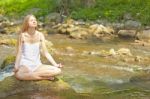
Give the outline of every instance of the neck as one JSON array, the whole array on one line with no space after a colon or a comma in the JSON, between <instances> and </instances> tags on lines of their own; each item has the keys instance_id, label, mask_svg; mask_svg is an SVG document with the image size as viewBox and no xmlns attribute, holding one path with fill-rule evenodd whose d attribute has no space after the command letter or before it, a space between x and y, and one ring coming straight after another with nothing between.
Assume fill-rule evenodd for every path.
<instances>
[{"instance_id":1,"label":"neck","mask_svg":"<svg viewBox=\"0 0 150 99\"><path fill-rule=\"evenodd\" d=\"M34 35L36 33L36 29L34 28L30 28L29 27L28 32L30 35Z\"/></svg>"}]
</instances>

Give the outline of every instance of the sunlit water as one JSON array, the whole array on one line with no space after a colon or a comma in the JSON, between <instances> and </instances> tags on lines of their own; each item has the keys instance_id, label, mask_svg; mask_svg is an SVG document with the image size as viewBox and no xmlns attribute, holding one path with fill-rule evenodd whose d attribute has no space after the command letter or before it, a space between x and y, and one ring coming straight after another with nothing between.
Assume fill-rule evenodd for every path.
<instances>
[{"instance_id":1,"label":"sunlit water","mask_svg":"<svg viewBox=\"0 0 150 99\"><path fill-rule=\"evenodd\" d=\"M104 98L117 99L148 99L150 96L150 81L146 79L147 80L141 81L134 81L130 80L133 79L140 73L136 71L136 69L145 68L150 67L149 63L128 63L121 61L115 61L114 57L113 59L109 58L109 59L95 55L87 55L83 54L85 50L86 51L92 51L109 50L112 48L116 50L120 48L129 48L131 51L133 55L137 55L145 57L145 56L149 57L150 55L149 47L144 47L134 46L130 44L134 40L122 40L118 39L114 41L104 42L101 41L97 39L83 40L71 39L65 36L61 35L50 35L46 38L49 40L54 44L54 48L56 48L57 52L60 52L60 54L53 54L53 56L57 62L61 62L64 66L62 75L60 77L65 81L75 90L76 94L70 93L69 94L73 95L70 97L64 94L67 94L65 93L54 93L52 94L48 92L25 92L14 95L6 98L7 99L41 99L100 99ZM6 76L12 75L11 71L5 73L4 72L0 74L2 79ZM72 47L74 51L68 52L66 49L66 47ZM49 62L44 62L47 63Z\"/></svg>"}]
</instances>

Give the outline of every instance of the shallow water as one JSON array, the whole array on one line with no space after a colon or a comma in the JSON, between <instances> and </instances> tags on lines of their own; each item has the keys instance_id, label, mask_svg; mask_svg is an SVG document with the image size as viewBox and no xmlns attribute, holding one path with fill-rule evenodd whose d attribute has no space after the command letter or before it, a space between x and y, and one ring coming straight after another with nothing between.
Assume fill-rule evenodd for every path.
<instances>
[{"instance_id":1,"label":"shallow water","mask_svg":"<svg viewBox=\"0 0 150 99\"><path fill-rule=\"evenodd\" d=\"M61 54L53 54L53 56L57 62L61 62L64 66L62 75L60 77L65 81L70 84L73 89L74 89L76 93L72 93L67 92L61 93L60 94L56 93L51 94L48 92L25 92L14 95L6 98L7 99L42 99L100 99L104 98L115 99L148 99L150 96L150 83L149 79L140 79L144 77L142 76L138 76L138 75L143 73L143 71L136 71L142 68L148 68L150 62L143 63L133 62L128 62L120 61L116 60L113 56L112 58L102 57L95 55L84 54L85 51L92 51L96 52L98 51L105 50L109 51L112 47L114 50L118 50L120 48L128 48L130 49L132 54L134 55L138 55L144 57L150 57L150 54L149 47L135 46L134 46L129 43L133 42L133 40L125 40L117 39L113 41L103 42L97 39L81 40L75 39L71 39L64 35L60 35L58 34L56 35L50 35L46 38L49 40L54 44L54 48ZM74 51L68 51L67 52L66 47L72 47ZM71 94L69 96L67 93ZM44 63L48 63L47 61Z\"/></svg>"}]
</instances>

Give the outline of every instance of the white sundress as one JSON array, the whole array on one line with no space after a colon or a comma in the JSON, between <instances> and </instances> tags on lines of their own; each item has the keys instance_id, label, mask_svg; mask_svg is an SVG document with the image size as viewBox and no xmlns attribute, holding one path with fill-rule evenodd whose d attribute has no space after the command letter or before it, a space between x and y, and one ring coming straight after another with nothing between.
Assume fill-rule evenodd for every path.
<instances>
[{"instance_id":1,"label":"white sundress","mask_svg":"<svg viewBox=\"0 0 150 99\"><path fill-rule=\"evenodd\" d=\"M25 42L22 44L22 52L19 66L26 66L32 73L34 71L42 64L40 58L40 42L37 42L32 44Z\"/></svg>"}]
</instances>

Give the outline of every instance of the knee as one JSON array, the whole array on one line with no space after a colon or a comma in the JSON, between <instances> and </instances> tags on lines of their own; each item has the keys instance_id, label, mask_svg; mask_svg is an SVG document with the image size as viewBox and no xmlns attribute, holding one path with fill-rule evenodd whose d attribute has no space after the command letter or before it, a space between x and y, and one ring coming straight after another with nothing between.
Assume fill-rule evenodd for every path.
<instances>
[{"instance_id":1,"label":"knee","mask_svg":"<svg viewBox=\"0 0 150 99\"><path fill-rule=\"evenodd\" d=\"M57 75L61 74L61 69L59 68L56 69L56 73Z\"/></svg>"},{"instance_id":2,"label":"knee","mask_svg":"<svg viewBox=\"0 0 150 99\"><path fill-rule=\"evenodd\" d=\"M18 80L22 80L21 77L22 79L20 72L16 72L15 75L15 76Z\"/></svg>"}]
</instances>

